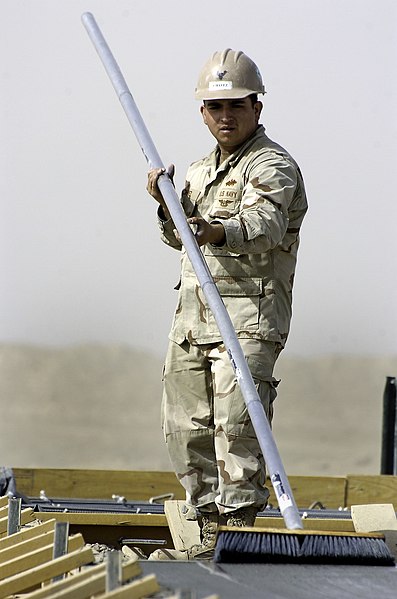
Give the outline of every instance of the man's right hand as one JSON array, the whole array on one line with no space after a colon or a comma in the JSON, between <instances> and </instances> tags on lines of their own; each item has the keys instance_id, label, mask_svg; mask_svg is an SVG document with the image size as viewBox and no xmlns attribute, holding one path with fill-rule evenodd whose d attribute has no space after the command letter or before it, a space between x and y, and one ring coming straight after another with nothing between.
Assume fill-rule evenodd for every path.
<instances>
[{"instance_id":1,"label":"man's right hand","mask_svg":"<svg viewBox=\"0 0 397 599\"><path fill-rule=\"evenodd\" d=\"M157 169L151 169L148 173L147 191L161 206L165 216L168 221L170 218L170 214L167 207L164 199L162 195L158 186L158 181L159 177L165 174L169 176L172 181L175 169L174 165L170 165L167 170L163 168Z\"/></svg>"}]
</instances>

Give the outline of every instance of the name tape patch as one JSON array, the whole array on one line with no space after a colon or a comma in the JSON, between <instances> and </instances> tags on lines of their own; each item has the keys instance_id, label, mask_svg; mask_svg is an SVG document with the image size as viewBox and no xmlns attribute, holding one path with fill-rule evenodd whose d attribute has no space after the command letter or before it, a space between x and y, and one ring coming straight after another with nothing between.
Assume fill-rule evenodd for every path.
<instances>
[{"instance_id":1,"label":"name tape patch","mask_svg":"<svg viewBox=\"0 0 397 599\"><path fill-rule=\"evenodd\" d=\"M211 81L210 80L208 89L211 91L218 90L231 90L233 87L232 81Z\"/></svg>"}]
</instances>

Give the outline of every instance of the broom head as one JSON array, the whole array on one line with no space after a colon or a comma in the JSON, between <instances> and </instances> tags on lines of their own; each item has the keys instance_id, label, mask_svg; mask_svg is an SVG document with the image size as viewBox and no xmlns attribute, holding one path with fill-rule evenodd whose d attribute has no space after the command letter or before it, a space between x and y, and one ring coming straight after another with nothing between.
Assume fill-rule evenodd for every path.
<instances>
[{"instance_id":1,"label":"broom head","mask_svg":"<svg viewBox=\"0 0 397 599\"><path fill-rule=\"evenodd\" d=\"M248 563L297 563L367 565L394 566L395 560L386 543L384 535L377 533L364 533L277 529L270 529L254 527L219 527L215 551L214 561L219 562Z\"/></svg>"}]
</instances>

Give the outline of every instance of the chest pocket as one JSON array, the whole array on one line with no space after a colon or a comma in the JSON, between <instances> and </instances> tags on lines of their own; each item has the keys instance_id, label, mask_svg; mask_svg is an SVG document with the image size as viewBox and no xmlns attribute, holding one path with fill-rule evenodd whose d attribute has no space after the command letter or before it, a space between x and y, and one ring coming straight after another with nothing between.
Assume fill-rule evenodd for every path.
<instances>
[{"instance_id":1,"label":"chest pocket","mask_svg":"<svg viewBox=\"0 0 397 599\"><path fill-rule=\"evenodd\" d=\"M202 199L202 195L200 191L196 189L191 189L188 185L182 192L182 202L185 214L188 218L193 215L196 207Z\"/></svg>"},{"instance_id":2,"label":"chest pocket","mask_svg":"<svg viewBox=\"0 0 397 599\"><path fill-rule=\"evenodd\" d=\"M242 194L242 190L235 185L236 182L232 181L235 186L230 186L223 185L217 192L213 204L208 215L212 218L227 219L234 215L238 212L241 202Z\"/></svg>"}]
</instances>

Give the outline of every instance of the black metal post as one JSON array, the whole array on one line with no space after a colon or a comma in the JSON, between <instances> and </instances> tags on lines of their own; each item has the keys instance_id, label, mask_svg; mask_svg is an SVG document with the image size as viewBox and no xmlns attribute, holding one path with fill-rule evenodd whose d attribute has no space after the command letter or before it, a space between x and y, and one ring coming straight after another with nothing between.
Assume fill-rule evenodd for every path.
<instances>
[{"instance_id":1,"label":"black metal post","mask_svg":"<svg viewBox=\"0 0 397 599\"><path fill-rule=\"evenodd\" d=\"M386 474L397 475L397 422L396 377L391 377L387 376L383 397L383 415L382 438L381 470L381 474Z\"/></svg>"}]
</instances>

